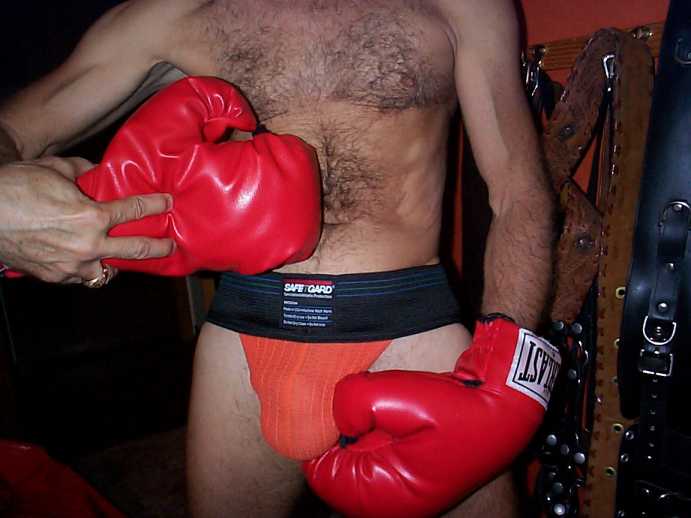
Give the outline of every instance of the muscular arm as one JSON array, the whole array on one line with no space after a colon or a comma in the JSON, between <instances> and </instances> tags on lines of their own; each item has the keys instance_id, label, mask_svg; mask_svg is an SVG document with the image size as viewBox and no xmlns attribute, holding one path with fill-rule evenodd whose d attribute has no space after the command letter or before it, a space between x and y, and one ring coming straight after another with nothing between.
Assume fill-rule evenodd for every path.
<instances>
[{"instance_id":1,"label":"muscular arm","mask_svg":"<svg viewBox=\"0 0 691 518\"><path fill-rule=\"evenodd\" d=\"M95 132L126 112L180 72L166 62L175 56L180 23L186 13L196 7L200 0L139 0L121 4L106 14L90 29L65 63L0 106L0 262L48 281L73 282L99 277L101 269L100 259L104 257L141 258L168 256L173 246L172 241L146 238L109 238L106 233L113 225L166 210L171 206L168 197L163 195L137 196L105 204L98 204L85 197L74 184L74 178L92 166L82 159L63 159L51 156Z\"/></svg>"},{"instance_id":2,"label":"muscular arm","mask_svg":"<svg viewBox=\"0 0 691 518\"><path fill-rule=\"evenodd\" d=\"M0 126L6 134L0 140L0 147L9 138L22 159L55 154L101 129L128 111L162 85L181 75L169 62L175 55L180 24L186 12L194 8L199 0L168 2L164 0L138 0L120 4L100 18L88 31L66 61L53 71L0 105Z\"/></svg>"},{"instance_id":3,"label":"muscular arm","mask_svg":"<svg viewBox=\"0 0 691 518\"><path fill-rule=\"evenodd\" d=\"M521 325L533 328L539 323L548 298L552 276L553 235L555 199L542 166L539 144L520 81L519 66L519 38L513 3L509 0L471 0L467 2L449 2L448 10L456 53L456 84L465 124L479 170L487 184L493 217L488 237L484 265L485 277L482 312L500 312L513 316Z\"/></svg>"}]
</instances>

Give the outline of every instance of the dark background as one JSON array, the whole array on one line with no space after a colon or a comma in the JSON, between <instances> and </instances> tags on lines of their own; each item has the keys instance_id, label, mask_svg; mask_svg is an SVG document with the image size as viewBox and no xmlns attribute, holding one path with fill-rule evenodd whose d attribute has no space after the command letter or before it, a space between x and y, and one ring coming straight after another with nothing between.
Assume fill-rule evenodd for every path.
<instances>
[{"instance_id":1,"label":"dark background","mask_svg":"<svg viewBox=\"0 0 691 518\"><path fill-rule=\"evenodd\" d=\"M0 434L45 445L51 454L66 461L112 444L184 425L187 407L193 343L186 288L183 279L169 279L126 273L120 275L107 287L100 290L89 290L81 286L60 286L44 284L29 278L2 281L1 291L4 312L0 348L0 363L7 363L15 404L3 409L5 427ZM4 2L0 30L1 100L49 71L67 57L87 28L104 12L120 2L113 0ZM64 153L83 156L97 163L112 129Z\"/></svg>"},{"instance_id":2,"label":"dark background","mask_svg":"<svg viewBox=\"0 0 691 518\"><path fill-rule=\"evenodd\" d=\"M3 3L2 18L0 25L0 63L2 67L2 83L0 93L3 97L32 80L48 72L62 61L74 47L85 30L105 11L121 2L115 0L61 1L57 2L28 0L23 1L11 0Z\"/></svg>"}]
</instances>

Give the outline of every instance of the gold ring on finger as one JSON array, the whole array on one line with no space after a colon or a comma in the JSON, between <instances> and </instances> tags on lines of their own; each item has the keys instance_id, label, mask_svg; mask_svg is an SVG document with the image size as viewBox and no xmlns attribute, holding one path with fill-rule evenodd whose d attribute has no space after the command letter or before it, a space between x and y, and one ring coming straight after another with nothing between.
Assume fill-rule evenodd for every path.
<instances>
[{"instance_id":1,"label":"gold ring on finger","mask_svg":"<svg viewBox=\"0 0 691 518\"><path fill-rule=\"evenodd\" d=\"M111 281L114 276L115 272L111 266L107 265L102 265L102 269L100 275L94 278L82 281L83 285L88 288L100 288L106 285Z\"/></svg>"}]
</instances>

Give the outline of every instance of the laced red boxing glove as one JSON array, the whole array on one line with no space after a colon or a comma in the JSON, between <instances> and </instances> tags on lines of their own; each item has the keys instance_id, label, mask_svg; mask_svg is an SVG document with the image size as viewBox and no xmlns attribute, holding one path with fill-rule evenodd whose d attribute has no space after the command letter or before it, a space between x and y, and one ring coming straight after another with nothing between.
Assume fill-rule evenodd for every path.
<instances>
[{"instance_id":1,"label":"laced red boxing glove","mask_svg":"<svg viewBox=\"0 0 691 518\"><path fill-rule=\"evenodd\" d=\"M139 260L108 258L103 262L121 269L164 275L185 275L197 270L234 271L245 274L258 273L289 263L305 260L312 254L320 235L321 215L319 170L314 150L297 137L257 131L252 139L245 141L226 141L227 134L234 129L253 131L257 126L252 110L242 95L230 84L220 79L208 77L188 77L172 84L149 99L129 118L110 143L100 164L77 179L78 186L88 196L98 201L109 201L134 195L165 192L173 194L173 208L170 212L116 225L108 234L112 236L143 236L174 239L177 249L169 257Z\"/></svg>"},{"instance_id":2,"label":"laced red boxing glove","mask_svg":"<svg viewBox=\"0 0 691 518\"><path fill-rule=\"evenodd\" d=\"M528 444L541 422L561 364L559 352L555 347L503 316L493 315L478 322L471 346L460 357L453 372L444 374L406 371L388 371L350 375L337 384L333 404L335 421L342 435L341 442L317 458L303 464L303 470L312 489L332 507L349 518L411 518L436 516L503 471Z\"/></svg>"}]
</instances>

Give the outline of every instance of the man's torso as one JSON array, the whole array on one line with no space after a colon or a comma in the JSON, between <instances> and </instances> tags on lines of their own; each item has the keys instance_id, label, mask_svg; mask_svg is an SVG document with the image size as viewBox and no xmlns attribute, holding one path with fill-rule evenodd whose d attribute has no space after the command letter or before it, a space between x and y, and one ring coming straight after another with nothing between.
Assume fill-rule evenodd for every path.
<instances>
[{"instance_id":1,"label":"man's torso","mask_svg":"<svg viewBox=\"0 0 691 518\"><path fill-rule=\"evenodd\" d=\"M397 269L436 261L449 120L456 104L453 76L453 52L444 21L428 2L318 1L259 1L250 3L221 0L204 3L184 25L187 45L174 51L174 63L187 73L217 75L233 83L245 93L261 121L274 132L296 134L317 149L323 183L324 229L320 245L311 260L290 267L292 271L335 273Z\"/></svg>"}]
</instances>

